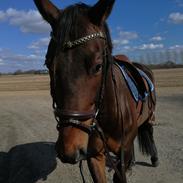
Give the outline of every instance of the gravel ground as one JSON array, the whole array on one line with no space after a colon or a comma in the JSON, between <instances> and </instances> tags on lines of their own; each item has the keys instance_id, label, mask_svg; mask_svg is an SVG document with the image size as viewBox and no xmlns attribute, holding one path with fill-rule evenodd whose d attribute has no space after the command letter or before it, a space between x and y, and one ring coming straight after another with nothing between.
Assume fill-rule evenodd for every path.
<instances>
[{"instance_id":1,"label":"gravel ground","mask_svg":"<svg viewBox=\"0 0 183 183\"><path fill-rule=\"evenodd\" d=\"M56 124L52 114L51 101L48 90L44 91L1 91L0 94L0 183L78 183L82 182L79 171L78 165L63 165L55 156L54 147L54 143L57 137L57 132L55 128ZM139 152L137 147L135 144L136 158L137 163L131 172L128 173L128 183L183 183L183 127L183 86L180 87L162 87L158 89L158 102L156 115L155 138L159 154L160 162L160 166L156 168L150 167L150 158L142 156ZM85 177L88 183L92 182L91 177L85 164L84 167L84 171ZM108 182L111 182L112 176L108 173Z\"/></svg>"}]
</instances>

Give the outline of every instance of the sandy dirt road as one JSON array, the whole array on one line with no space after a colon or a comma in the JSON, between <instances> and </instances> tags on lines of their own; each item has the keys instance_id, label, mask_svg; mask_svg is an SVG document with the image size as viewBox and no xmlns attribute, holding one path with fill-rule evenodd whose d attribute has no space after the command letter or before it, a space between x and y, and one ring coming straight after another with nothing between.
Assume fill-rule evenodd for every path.
<instances>
[{"instance_id":1,"label":"sandy dirt road","mask_svg":"<svg viewBox=\"0 0 183 183\"><path fill-rule=\"evenodd\" d=\"M23 76L13 77L0 77L0 183L78 183L82 182L79 171L78 165L64 165L55 157L54 144L57 137L57 132L55 128L56 124L53 115L51 105L51 99L49 95L48 86L48 80L47 76L40 76L43 78L27 76L23 79ZM160 161L159 167L155 168L151 167L149 157L145 157L140 154L136 145L135 147L137 164L132 171L132 175L128 175L128 183L183 183L183 94L183 70L169 70L168 72L164 70L162 71L154 71L157 78L157 86L158 100L156 116L157 127L155 125L155 138L158 149ZM84 170L85 177L88 183L92 182L90 175L86 166ZM112 182L111 174L108 174L108 183Z\"/></svg>"}]
</instances>

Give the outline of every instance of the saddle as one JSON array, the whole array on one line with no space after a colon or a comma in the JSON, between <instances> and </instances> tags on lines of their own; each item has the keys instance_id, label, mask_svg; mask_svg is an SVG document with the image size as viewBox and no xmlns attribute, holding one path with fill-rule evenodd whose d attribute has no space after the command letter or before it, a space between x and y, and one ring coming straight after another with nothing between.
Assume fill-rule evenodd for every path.
<instances>
[{"instance_id":1,"label":"saddle","mask_svg":"<svg viewBox=\"0 0 183 183\"><path fill-rule=\"evenodd\" d=\"M154 90L154 86L152 82L146 74L145 72L138 68L129 60L127 56L123 55L116 55L115 57L114 55L115 65L117 65L121 71L122 74L133 97L136 102L140 101L138 100L144 101L149 94L149 92L153 91ZM147 83L144 82L146 81ZM147 86L148 84L148 88Z\"/></svg>"}]
</instances>

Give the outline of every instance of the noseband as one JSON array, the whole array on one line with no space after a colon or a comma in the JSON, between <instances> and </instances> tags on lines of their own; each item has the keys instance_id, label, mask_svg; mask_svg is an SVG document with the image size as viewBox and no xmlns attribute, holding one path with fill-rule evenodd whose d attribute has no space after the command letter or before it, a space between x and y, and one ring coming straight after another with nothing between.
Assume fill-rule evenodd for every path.
<instances>
[{"instance_id":1,"label":"noseband","mask_svg":"<svg viewBox=\"0 0 183 183\"><path fill-rule=\"evenodd\" d=\"M96 129L97 125L96 120L101 104L101 102L103 98L104 83L106 77L106 73L107 57L106 59L107 53L107 47L106 47L104 55L103 64L102 78L101 87L99 93L98 99L95 105L96 110L86 111L73 111L63 110L57 107L54 97L53 98L53 105L55 118L58 123L57 125L57 129L58 131L62 128L69 126L72 126L80 129L84 131L89 134ZM91 40L99 38L102 39L106 40L105 34L102 32L98 32L83 37L78 39L71 42L72 41L65 42L63 45L64 50L67 49L71 49L78 46L83 44ZM92 120L92 123L89 125L84 124L83 122L88 120ZM55 41L57 41L56 40L53 34L51 34L52 39ZM56 92L51 92L54 93Z\"/></svg>"},{"instance_id":2,"label":"noseband","mask_svg":"<svg viewBox=\"0 0 183 183\"><path fill-rule=\"evenodd\" d=\"M78 111L70 111L62 110L58 108L55 108L54 112L55 118L58 123L57 126L57 128L58 132L60 128L63 128L68 126L72 126L80 129L84 131L89 134L95 129L96 124L94 119L96 118L96 114L95 110L91 111L82 111L84 112ZM82 122L88 120L90 120L88 119L93 119L91 125L86 125Z\"/></svg>"}]
</instances>

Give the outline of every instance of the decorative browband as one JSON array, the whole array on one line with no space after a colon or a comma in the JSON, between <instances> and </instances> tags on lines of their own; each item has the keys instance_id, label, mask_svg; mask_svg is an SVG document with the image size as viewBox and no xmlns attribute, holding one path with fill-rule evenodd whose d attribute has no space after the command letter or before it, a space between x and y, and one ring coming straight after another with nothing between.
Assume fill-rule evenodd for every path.
<instances>
[{"instance_id":1,"label":"decorative browband","mask_svg":"<svg viewBox=\"0 0 183 183\"><path fill-rule=\"evenodd\" d=\"M63 47L65 48L63 49L69 49L75 47L84 43L88 41L96 38L100 38L105 39L105 36L103 32L96 32L98 33L94 33L84 37L78 39L74 41L71 41L65 42Z\"/></svg>"}]
</instances>

